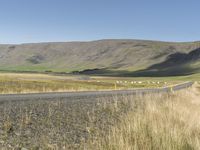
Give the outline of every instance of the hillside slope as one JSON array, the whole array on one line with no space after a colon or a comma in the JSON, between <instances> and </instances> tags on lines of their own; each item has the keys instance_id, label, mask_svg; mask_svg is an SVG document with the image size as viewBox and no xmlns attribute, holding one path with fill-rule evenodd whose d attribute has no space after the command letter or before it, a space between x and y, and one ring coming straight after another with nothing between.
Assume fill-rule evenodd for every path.
<instances>
[{"instance_id":1,"label":"hillside slope","mask_svg":"<svg viewBox=\"0 0 200 150\"><path fill-rule=\"evenodd\" d=\"M191 74L199 71L200 66L199 62L200 56L200 42L182 43L175 43L151 41L133 40L98 40L100 41L84 42L74 42L52 43L20 44L22 45L0 45L0 70L5 71L25 71L48 72L50 71L55 72L64 72L68 73L73 72L79 73L94 74L121 75L136 76L151 76L180 75Z\"/></svg>"}]
</instances>

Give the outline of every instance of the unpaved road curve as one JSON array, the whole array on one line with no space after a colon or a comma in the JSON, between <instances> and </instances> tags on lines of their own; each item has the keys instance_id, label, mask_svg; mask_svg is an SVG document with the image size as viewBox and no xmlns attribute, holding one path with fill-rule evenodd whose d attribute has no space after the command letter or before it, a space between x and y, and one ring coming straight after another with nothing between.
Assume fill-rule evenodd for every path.
<instances>
[{"instance_id":1,"label":"unpaved road curve","mask_svg":"<svg viewBox=\"0 0 200 150\"><path fill-rule=\"evenodd\" d=\"M193 82L188 82L180 84L179 84L172 87L159 88L145 89L140 89L122 90L104 91L95 91L79 92L75 92L51 93L44 93L26 94L10 94L0 95L0 102L11 101L20 101L39 100L55 100L59 99L74 100L88 99L95 98L112 96L119 95L132 95L139 94L156 93L176 91L180 90L185 89L192 86L193 84Z\"/></svg>"}]
</instances>

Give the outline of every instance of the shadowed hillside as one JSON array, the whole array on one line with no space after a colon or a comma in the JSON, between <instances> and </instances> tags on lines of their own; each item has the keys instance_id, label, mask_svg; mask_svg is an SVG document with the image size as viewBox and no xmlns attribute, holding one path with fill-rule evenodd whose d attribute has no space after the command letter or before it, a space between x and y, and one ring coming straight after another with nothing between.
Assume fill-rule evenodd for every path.
<instances>
[{"instance_id":1,"label":"shadowed hillside","mask_svg":"<svg viewBox=\"0 0 200 150\"><path fill-rule=\"evenodd\" d=\"M154 76L177 75L191 74L198 71L199 67L198 61L200 56L199 42L183 43L176 43L152 41L132 40L98 40L100 41L84 42L74 42L52 43L20 44L22 45L0 45L0 70L5 71L22 71L45 72L59 72L81 74L79 73L88 74L114 75L118 76L120 75L135 76Z\"/></svg>"},{"instance_id":2,"label":"shadowed hillside","mask_svg":"<svg viewBox=\"0 0 200 150\"><path fill-rule=\"evenodd\" d=\"M130 75L135 76L173 76L184 75L188 75L193 74L199 72L200 68L199 62L200 60L200 48L198 48L188 53L183 53L179 52L169 55L166 60L162 62L151 66L146 69L133 72L134 73L130 73Z\"/></svg>"}]
</instances>

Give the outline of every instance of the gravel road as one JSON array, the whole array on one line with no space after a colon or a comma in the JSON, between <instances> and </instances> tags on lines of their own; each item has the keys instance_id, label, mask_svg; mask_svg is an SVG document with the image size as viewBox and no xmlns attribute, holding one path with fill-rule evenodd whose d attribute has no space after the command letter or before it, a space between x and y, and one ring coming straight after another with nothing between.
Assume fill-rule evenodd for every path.
<instances>
[{"instance_id":1,"label":"gravel road","mask_svg":"<svg viewBox=\"0 0 200 150\"><path fill-rule=\"evenodd\" d=\"M186 82L181 84L180 84L172 86L172 87L157 88L147 89L138 89L122 90L104 91L96 91L78 92L70 92L52 93L44 93L26 94L10 94L0 95L0 101L22 101L41 100L48 100L63 99L70 100L68 99L79 100L91 98L96 98L112 96L119 95L132 95L139 94L156 93L176 91L180 90L185 89L192 86L193 84L193 82Z\"/></svg>"}]
</instances>

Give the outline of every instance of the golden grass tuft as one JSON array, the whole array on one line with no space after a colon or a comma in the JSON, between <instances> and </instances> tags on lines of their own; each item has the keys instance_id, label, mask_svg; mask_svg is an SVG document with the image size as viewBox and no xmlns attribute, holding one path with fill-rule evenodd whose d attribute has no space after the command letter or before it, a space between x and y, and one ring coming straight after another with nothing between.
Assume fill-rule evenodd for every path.
<instances>
[{"instance_id":1,"label":"golden grass tuft","mask_svg":"<svg viewBox=\"0 0 200 150\"><path fill-rule=\"evenodd\" d=\"M200 104L199 93L198 88L193 88L188 90L184 90L176 93L170 94L147 95L142 97L139 96L136 101L132 101L131 106L132 109L128 113L121 117L120 123L110 129L106 136L97 138L96 140L89 140L88 144L84 147L87 149L122 150L158 150L162 149L167 150L191 150L200 148Z\"/></svg>"}]
</instances>

